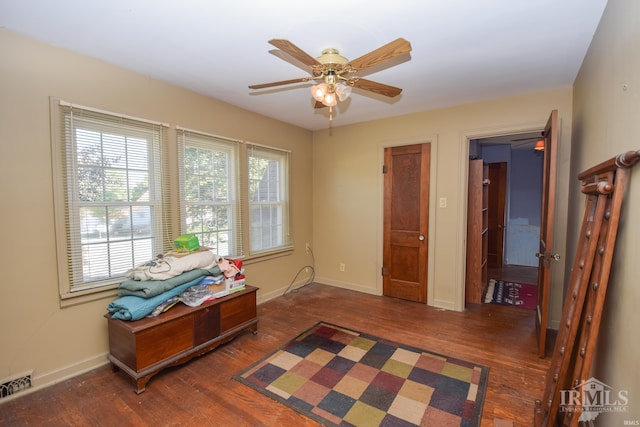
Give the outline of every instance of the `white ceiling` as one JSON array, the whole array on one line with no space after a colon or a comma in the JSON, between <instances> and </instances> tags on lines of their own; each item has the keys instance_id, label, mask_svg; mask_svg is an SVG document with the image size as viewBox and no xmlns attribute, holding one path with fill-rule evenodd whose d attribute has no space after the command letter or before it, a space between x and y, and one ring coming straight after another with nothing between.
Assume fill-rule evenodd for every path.
<instances>
[{"instance_id":1,"label":"white ceiling","mask_svg":"<svg viewBox=\"0 0 640 427\"><path fill-rule=\"evenodd\" d=\"M304 71L270 53L274 48L267 41L274 38L287 39L312 56L319 56L323 48L334 47L349 59L354 59L400 37L410 41L413 49L409 61L366 75L367 79L403 88L401 96L390 99L355 89L350 99L338 106L333 125L338 126L494 98L567 86L573 83L606 4L606 0L421 0L313 2L293 0L0 0L0 27L115 64L267 116L311 130L328 128L328 109L314 110L308 82L258 91L248 89L248 85L309 76Z\"/></svg>"}]
</instances>

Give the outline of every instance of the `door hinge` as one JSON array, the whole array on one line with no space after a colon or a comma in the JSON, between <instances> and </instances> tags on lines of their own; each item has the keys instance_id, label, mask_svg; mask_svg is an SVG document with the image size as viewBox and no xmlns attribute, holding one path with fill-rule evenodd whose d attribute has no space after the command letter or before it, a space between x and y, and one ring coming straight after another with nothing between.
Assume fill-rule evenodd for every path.
<instances>
[{"instance_id":1,"label":"door hinge","mask_svg":"<svg viewBox=\"0 0 640 427\"><path fill-rule=\"evenodd\" d=\"M384 174L388 173L388 167L385 165L383 165L382 169L382 173Z\"/></svg>"},{"instance_id":2,"label":"door hinge","mask_svg":"<svg viewBox=\"0 0 640 427\"><path fill-rule=\"evenodd\" d=\"M381 275L384 276L388 274L388 269L386 267L382 267L381 271Z\"/></svg>"}]
</instances>

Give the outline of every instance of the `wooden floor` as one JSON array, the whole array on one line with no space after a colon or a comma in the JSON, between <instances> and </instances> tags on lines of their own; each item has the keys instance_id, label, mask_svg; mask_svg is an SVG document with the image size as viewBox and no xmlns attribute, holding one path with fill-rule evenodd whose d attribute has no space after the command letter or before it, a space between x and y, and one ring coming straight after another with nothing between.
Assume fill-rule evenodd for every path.
<instances>
[{"instance_id":1,"label":"wooden floor","mask_svg":"<svg viewBox=\"0 0 640 427\"><path fill-rule=\"evenodd\" d=\"M488 278L492 279L531 284L537 284L538 274L538 267L511 265L504 265L499 268L488 268Z\"/></svg>"},{"instance_id":2,"label":"wooden floor","mask_svg":"<svg viewBox=\"0 0 640 427\"><path fill-rule=\"evenodd\" d=\"M260 359L317 322L323 320L431 351L452 356L489 367L489 378L481 426L493 427L495 419L512 421L514 426L532 426L534 401L542 396L545 374L550 360L537 358L535 335L534 311L488 304L470 305L465 312L447 311L392 298L374 296L318 284L311 284L299 290L258 306L259 330L257 335L246 333L218 349L187 364L169 369L152 378L143 394L136 395L131 384L121 372L115 373L105 366L41 390L12 398L0 405L0 426L7 426L247 426L319 426L315 422L232 379L233 375Z\"/></svg>"}]
</instances>

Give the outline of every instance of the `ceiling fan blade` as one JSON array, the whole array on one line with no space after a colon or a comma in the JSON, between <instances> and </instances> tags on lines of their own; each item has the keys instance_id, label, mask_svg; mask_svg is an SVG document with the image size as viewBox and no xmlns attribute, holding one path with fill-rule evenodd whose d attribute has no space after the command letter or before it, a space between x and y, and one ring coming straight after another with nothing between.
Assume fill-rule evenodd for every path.
<instances>
[{"instance_id":1,"label":"ceiling fan blade","mask_svg":"<svg viewBox=\"0 0 640 427\"><path fill-rule=\"evenodd\" d=\"M382 95L390 97L394 97L398 95L402 92L403 89L392 86L384 84L361 78L354 78L350 79L348 83L352 86L357 88L369 91Z\"/></svg>"},{"instance_id":2,"label":"ceiling fan blade","mask_svg":"<svg viewBox=\"0 0 640 427\"><path fill-rule=\"evenodd\" d=\"M320 101L316 101L314 105L314 109L326 108L325 107L327 106L325 105Z\"/></svg>"},{"instance_id":3,"label":"ceiling fan blade","mask_svg":"<svg viewBox=\"0 0 640 427\"><path fill-rule=\"evenodd\" d=\"M311 81L309 80L313 80L313 77L305 77L301 78L287 80L274 82L254 85L247 86L251 89L260 89L290 84Z\"/></svg>"},{"instance_id":4,"label":"ceiling fan blade","mask_svg":"<svg viewBox=\"0 0 640 427\"><path fill-rule=\"evenodd\" d=\"M278 48L297 60L308 66L315 66L320 64L315 58L311 56L295 45L287 40L283 39L273 39L268 42Z\"/></svg>"},{"instance_id":5,"label":"ceiling fan blade","mask_svg":"<svg viewBox=\"0 0 640 427\"><path fill-rule=\"evenodd\" d=\"M269 53L290 64L301 69L306 72L310 72L310 67L307 65L294 58L284 51L279 49L270 49Z\"/></svg>"},{"instance_id":6,"label":"ceiling fan blade","mask_svg":"<svg viewBox=\"0 0 640 427\"><path fill-rule=\"evenodd\" d=\"M411 44L406 40L402 38L399 38L381 47L353 60L348 63L354 71L361 70L391 59L395 57L409 53L411 50Z\"/></svg>"}]
</instances>

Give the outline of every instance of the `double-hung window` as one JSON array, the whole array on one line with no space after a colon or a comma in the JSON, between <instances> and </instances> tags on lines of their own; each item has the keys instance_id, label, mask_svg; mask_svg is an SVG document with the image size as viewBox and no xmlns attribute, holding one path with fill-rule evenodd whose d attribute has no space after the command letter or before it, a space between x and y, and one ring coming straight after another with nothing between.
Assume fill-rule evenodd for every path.
<instances>
[{"instance_id":1,"label":"double-hung window","mask_svg":"<svg viewBox=\"0 0 640 427\"><path fill-rule=\"evenodd\" d=\"M287 248L291 245L289 225L289 152L250 144L247 147L249 227L250 235L250 250L251 254Z\"/></svg>"},{"instance_id":2,"label":"double-hung window","mask_svg":"<svg viewBox=\"0 0 640 427\"><path fill-rule=\"evenodd\" d=\"M179 158L182 230L186 233L195 234L199 239L201 245L209 247L219 256L228 256L239 257L244 256L241 221L241 211L238 166L238 143L231 140L179 128L177 133Z\"/></svg>"},{"instance_id":3,"label":"double-hung window","mask_svg":"<svg viewBox=\"0 0 640 427\"><path fill-rule=\"evenodd\" d=\"M267 255L291 249L289 221L289 152L187 130L176 127L178 172L168 165L167 125L72 104L52 98L51 109L55 218L60 294L63 306L108 295L126 278L126 272L172 249L174 239L181 233L196 234L202 246L208 246L220 257L246 257ZM174 190L178 182L179 203L175 203ZM179 213L180 221L173 217Z\"/></svg>"},{"instance_id":4,"label":"double-hung window","mask_svg":"<svg viewBox=\"0 0 640 427\"><path fill-rule=\"evenodd\" d=\"M177 133L179 159L182 232L197 235L201 244L210 248L220 257L248 257L289 249L291 245L289 227L289 153L282 150L254 145L194 131L178 128Z\"/></svg>"},{"instance_id":5,"label":"double-hung window","mask_svg":"<svg viewBox=\"0 0 640 427\"><path fill-rule=\"evenodd\" d=\"M121 282L126 271L162 252L167 247L166 226L168 213L163 207L163 170L167 169L162 164L165 130L163 125L52 100L52 134L57 245L59 257L59 280L62 299L113 288Z\"/></svg>"}]
</instances>

